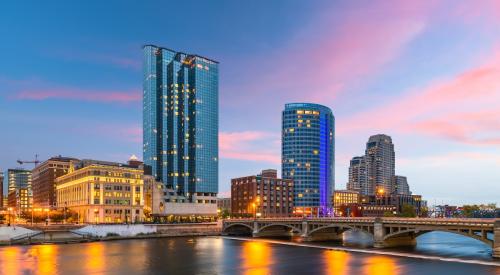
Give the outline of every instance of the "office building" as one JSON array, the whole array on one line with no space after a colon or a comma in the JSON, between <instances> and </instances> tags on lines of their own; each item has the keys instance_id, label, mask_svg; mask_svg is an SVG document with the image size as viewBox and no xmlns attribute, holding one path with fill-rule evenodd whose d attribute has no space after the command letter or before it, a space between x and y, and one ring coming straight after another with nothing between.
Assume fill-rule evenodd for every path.
<instances>
[{"instance_id":1,"label":"office building","mask_svg":"<svg viewBox=\"0 0 500 275\"><path fill-rule=\"evenodd\" d=\"M369 191L369 195L373 195L377 193L384 194L390 193L392 190L392 181L395 174L395 152L391 137L383 134L379 134L370 137L366 145L365 158L367 170L368 182L367 190Z\"/></svg>"},{"instance_id":2,"label":"office building","mask_svg":"<svg viewBox=\"0 0 500 275\"><path fill-rule=\"evenodd\" d=\"M335 147L334 130L335 120L331 110L327 107L317 104L303 103L286 104L282 116L282 178L294 180L294 205L297 211L306 215L327 215L332 213L331 199L335 185L334 174Z\"/></svg>"},{"instance_id":3,"label":"office building","mask_svg":"<svg viewBox=\"0 0 500 275\"><path fill-rule=\"evenodd\" d=\"M4 196L3 192L4 180L4 176L3 172L0 172L0 209L3 208L4 204L3 205Z\"/></svg>"},{"instance_id":4,"label":"office building","mask_svg":"<svg viewBox=\"0 0 500 275\"><path fill-rule=\"evenodd\" d=\"M263 171L258 175L237 178L231 179L231 213L233 216L246 217L287 217L293 215L294 201L293 203L294 191L294 185L292 180L288 179L281 179L277 178L277 170L268 169Z\"/></svg>"},{"instance_id":5,"label":"office building","mask_svg":"<svg viewBox=\"0 0 500 275\"><path fill-rule=\"evenodd\" d=\"M143 158L146 165L150 166L154 177L165 185L165 189L172 190L178 196L185 198L187 203L200 203L216 215L216 197L218 190L218 62L202 56L175 51L165 48L152 45L143 46L144 60L143 97Z\"/></svg>"},{"instance_id":6,"label":"office building","mask_svg":"<svg viewBox=\"0 0 500 275\"><path fill-rule=\"evenodd\" d=\"M56 179L57 201L57 207L65 207L77 213L80 222L91 223L104 223L143 222L144 191L143 188L143 167L141 166L94 160L83 160L76 163L71 161L68 173Z\"/></svg>"},{"instance_id":7,"label":"office building","mask_svg":"<svg viewBox=\"0 0 500 275\"><path fill-rule=\"evenodd\" d=\"M31 171L22 169L8 169L7 172L8 201L8 207L14 208L19 213L23 211L27 211L31 207L32 203L32 175Z\"/></svg>"},{"instance_id":8,"label":"office building","mask_svg":"<svg viewBox=\"0 0 500 275\"><path fill-rule=\"evenodd\" d=\"M35 207L55 207L57 202L56 197L56 188L55 179L68 173L69 167L71 161L75 162L79 160L76 159L58 156L57 157L53 157L43 162L32 170L33 203Z\"/></svg>"},{"instance_id":9,"label":"office building","mask_svg":"<svg viewBox=\"0 0 500 275\"><path fill-rule=\"evenodd\" d=\"M411 193L408 182L407 183L407 178L403 176L399 176L397 175L393 177L392 184L392 192L393 194L404 195L411 195Z\"/></svg>"},{"instance_id":10,"label":"office building","mask_svg":"<svg viewBox=\"0 0 500 275\"><path fill-rule=\"evenodd\" d=\"M332 197L334 208L335 217L336 216L345 216L343 215L350 216L350 213L345 213L342 212L342 207L348 205L358 204L361 203L361 196L359 192L358 191L344 190L335 190L333 195Z\"/></svg>"},{"instance_id":11,"label":"office building","mask_svg":"<svg viewBox=\"0 0 500 275\"><path fill-rule=\"evenodd\" d=\"M365 157L363 156L356 156L351 159L349 169L349 179L347 185L347 190L356 191L363 195L367 195L370 194L370 190L368 188L367 179L368 181L367 173Z\"/></svg>"},{"instance_id":12,"label":"office building","mask_svg":"<svg viewBox=\"0 0 500 275\"><path fill-rule=\"evenodd\" d=\"M218 198L217 201L217 208L219 213L226 212L230 213L231 211L231 198Z\"/></svg>"}]
</instances>

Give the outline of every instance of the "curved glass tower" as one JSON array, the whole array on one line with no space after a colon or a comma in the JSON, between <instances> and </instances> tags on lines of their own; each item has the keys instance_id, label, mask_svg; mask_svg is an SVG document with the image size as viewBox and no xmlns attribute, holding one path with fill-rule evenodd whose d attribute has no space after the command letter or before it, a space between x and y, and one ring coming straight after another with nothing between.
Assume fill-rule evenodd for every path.
<instances>
[{"instance_id":1,"label":"curved glass tower","mask_svg":"<svg viewBox=\"0 0 500 275\"><path fill-rule=\"evenodd\" d=\"M335 150L334 129L335 119L331 110L327 107L322 105L309 103L292 103L286 104L282 116L282 177L285 179L294 179L294 205L297 213L312 214L327 214L331 208L331 198L334 188L334 160Z\"/></svg>"}]
</instances>

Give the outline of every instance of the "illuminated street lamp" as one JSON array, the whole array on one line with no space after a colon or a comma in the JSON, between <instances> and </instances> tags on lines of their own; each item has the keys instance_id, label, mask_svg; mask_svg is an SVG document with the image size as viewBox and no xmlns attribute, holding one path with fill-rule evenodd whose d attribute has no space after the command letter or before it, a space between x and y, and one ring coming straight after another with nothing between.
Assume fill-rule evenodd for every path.
<instances>
[{"instance_id":1,"label":"illuminated street lamp","mask_svg":"<svg viewBox=\"0 0 500 275\"><path fill-rule=\"evenodd\" d=\"M50 209L46 208L44 208L43 211L47 213L46 225L48 226L49 224L49 219L50 221L49 214Z\"/></svg>"},{"instance_id":2,"label":"illuminated street lamp","mask_svg":"<svg viewBox=\"0 0 500 275\"><path fill-rule=\"evenodd\" d=\"M256 218L256 204L254 203L252 203L252 206L254 210L254 218Z\"/></svg>"},{"instance_id":3,"label":"illuminated street lamp","mask_svg":"<svg viewBox=\"0 0 500 275\"><path fill-rule=\"evenodd\" d=\"M11 224L11 211L14 209L12 207L8 207L9 219L8 226L12 225Z\"/></svg>"}]
</instances>

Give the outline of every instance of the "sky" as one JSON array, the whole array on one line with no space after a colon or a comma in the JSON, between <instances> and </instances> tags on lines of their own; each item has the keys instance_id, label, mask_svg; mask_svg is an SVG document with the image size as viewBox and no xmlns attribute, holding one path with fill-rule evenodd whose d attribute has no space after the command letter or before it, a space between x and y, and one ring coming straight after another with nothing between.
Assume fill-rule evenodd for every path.
<instances>
[{"instance_id":1,"label":"sky","mask_svg":"<svg viewBox=\"0 0 500 275\"><path fill-rule=\"evenodd\" d=\"M219 189L222 196L229 195L230 178L255 174L266 168L280 169L281 112L287 102L313 102L331 107L336 119L335 183L337 189L345 188L350 157L364 154L365 145L370 135L382 133L392 136L396 152L396 174L407 176L412 192L423 195L429 204L500 203L500 1L301 1L297 0L281 1L188 1L11 1L0 4L0 170L17 167L16 159L31 160L37 153L41 160L57 155L125 162L133 153L142 159L142 44L154 44L185 52L202 55L219 61L220 112L219 129L220 148Z\"/></svg>"}]
</instances>

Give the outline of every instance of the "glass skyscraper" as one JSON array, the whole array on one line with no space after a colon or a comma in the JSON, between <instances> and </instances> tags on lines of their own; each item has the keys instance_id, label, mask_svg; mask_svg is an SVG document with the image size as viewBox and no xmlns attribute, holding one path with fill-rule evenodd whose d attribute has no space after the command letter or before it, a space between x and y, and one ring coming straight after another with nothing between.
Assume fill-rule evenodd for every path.
<instances>
[{"instance_id":1,"label":"glass skyscraper","mask_svg":"<svg viewBox=\"0 0 500 275\"><path fill-rule=\"evenodd\" d=\"M331 110L328 107L317 104L305 103L292 103L286 104L282 116L282 179L294 179L294 205L297 212L307 214L313 214L317 213L326 214L331 207L331 198L334 188L334 165L335 147L334 130L335 120Z\"/></svg>"},{"instance_id":2,"label":"glass skyscraper","mask_svg":"<svg viewBox=\"0 0 500 275\"><path fill-rule=\"evenodd\" d=\"M143 101L143 155L144 163L152 167L152 173L155 178L162 181L168 187L196 202L196 197L206 196L215 197L218 190L218 62L198 55L188 54L152 45L143 46L144 58Z\"/></svg>"}]
</instances>

